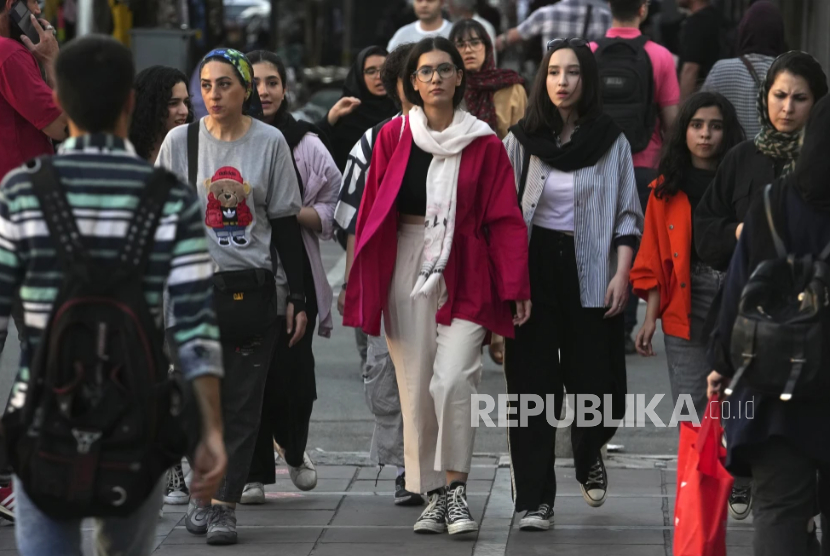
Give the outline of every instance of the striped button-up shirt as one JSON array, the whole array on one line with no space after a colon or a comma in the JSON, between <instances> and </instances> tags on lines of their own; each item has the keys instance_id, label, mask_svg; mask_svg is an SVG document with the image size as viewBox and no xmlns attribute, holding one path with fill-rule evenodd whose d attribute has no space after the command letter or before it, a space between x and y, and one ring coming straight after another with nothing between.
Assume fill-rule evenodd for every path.
<instances>
[{"instance_id":1,"label":"striped button-up shirt","mask_svg":"<svg viewBox=\"0 0 830 556\"><path fill-rule=\"evenodd\" d=\"M594 166L582 168L574 172L574 240L582 306L586 308L604 308L607 288L617 269L617 260L615 240L627 236L641 237L643 227L643 215L638 198L630 145L622 133L617 140ZM531 234L534 214L545 187L545 183L552 167L537 157L531 156L524 193L521 200L523 216ZM504 141L513 168L517 186L521 179L524 148L511 132Z\"/></svg>"},{"instance_id":2,"label":"striped button-up shirt","mask_svg":"<svg viewBox=\"0 0 830 556\"><path fill-rule=\"evenodd\" d=\"M728 99L734 106L739 120L748 139L754 138L761 129L761 125L757 107L758 87L754 78L739 57L717 61L708 75L702 89L706 91L718 92ZM767 73L775 58L760 54L748 54L746 58L755 71L761 83L765 80Z\"/></svg>"},{"instance_id":3,"label":"striped button-up shirt","mask_svg":"<svg viewBox=\"0 0 830 556\"><path fill-rule=\"evenodd\" d=\"M607 4L594 0L562 0L556 4L539 8L517 27L518 32L525 41L537 36L541 36L543 53L545 50L547 42L555 38L566 38L581 37L591 41L596 41L604 37L607 31L612 26L612 16ZM589 20L588 5L592 6ZM583 33L586 28L587 21L587 32Z\"/></svg>"},{"instance_id":4,"label":"striped button-up shirt","mask_svg":"<svg viewBox=\"0 0 830 556\"><path fill-rule=\"evenodd\" d=\"M183 372L187 379L207 374L221 376L223 372L221 347L213 302L212 283L213 265L208 253L200 206L193 189L180 182L170 190L156 231L151 254L143 277L144 295L152 316L161 323L163 290L168 287L179 326L175 333ZM20 371L12 395L12 403L21 404L26 392L30 352L37 347L51 315L53 305L63 281L63 272L28 171L23 168L8 173L0 187L0 332L5 339L13 301L18 292L23 305L26 340L29 348L21 351ZM106 134L67 139L53 161L89 255L95 263L107 264L117 258L146 182L154 168L138 157L129 142Z\"/></svg>"}]
</instances>

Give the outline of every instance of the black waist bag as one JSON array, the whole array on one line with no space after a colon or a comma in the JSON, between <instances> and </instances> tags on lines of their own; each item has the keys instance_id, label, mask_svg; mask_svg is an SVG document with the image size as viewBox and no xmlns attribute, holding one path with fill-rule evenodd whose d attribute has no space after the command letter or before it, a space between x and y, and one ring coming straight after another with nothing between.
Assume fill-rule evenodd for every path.
<instances>
[{"instance_id":1,"label":"black waist bag","mask_svg":"<svg viewBox=\"0 0 830 556\"><path fill-rule=\"evenodd\" d=\"M213 276L215 305L219 323L221 338L225 340L240 340L259 334L276 323L278 319L278 305L275 279L271 270L259 269L242 270L217 273Z\"/></svg>"},{"instance_id":2,"label":"black waist bag","mask_svg":"<svg viewBox=\"0 0 830 556\"><path fill-rule=\"evenodd\" d=\"M148 181L115 264L103 264L93 260L85 250L72 211L50 161L44 158L33 174L33 184L63 268L64 278L48 322L34 353L27 378L22 373L18 393L11 401L3 418L3 439L8 459L29 497L41 511L53 518L122 517L132 514L151 494L168 467L181 460L187 447L181 387L168 375L168 363L163 352L163 336L145 301L143 281L157 225L169 190L176 177L157 169Z\"/></svg>"},{"instance_id":3,"label":"black waist bag","mask_svg":"<svg viewBox=\"0 0 830 556\"><path fill-rule=\"evenodd\" d=\"M731 344L731 359L737 371L726 394L730 394L740 381L745 382L755 391L779 397L782 401L795 400L830 400L830 266L825 262L830 253L829 244L815 260L810 254L799 256L789 254L775 228L770 198L770 185L764 190L764 201L769 226L778 257L761 263L753 272L741 295L738 315L732 331Z\"/></svg>"}]
</instances>

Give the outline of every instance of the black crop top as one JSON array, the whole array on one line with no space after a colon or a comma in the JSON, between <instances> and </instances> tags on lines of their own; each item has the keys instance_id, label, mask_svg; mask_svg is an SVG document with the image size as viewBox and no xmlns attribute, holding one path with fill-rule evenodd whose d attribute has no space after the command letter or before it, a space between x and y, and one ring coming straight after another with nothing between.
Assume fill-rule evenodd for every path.
<instances>
[{"instance_id":1,"label":"black crop top","mask_svg":"<svg viewBox=\"0 0 830 556\"><path fill-rule=\"evenodd\" d=\"M397 198L397 209L399 213L418 216L425 216L427 198L426 191L427 172L432 161L432 155L423 151L413 142L407 166Z\"/></svg>"}]
</instances>

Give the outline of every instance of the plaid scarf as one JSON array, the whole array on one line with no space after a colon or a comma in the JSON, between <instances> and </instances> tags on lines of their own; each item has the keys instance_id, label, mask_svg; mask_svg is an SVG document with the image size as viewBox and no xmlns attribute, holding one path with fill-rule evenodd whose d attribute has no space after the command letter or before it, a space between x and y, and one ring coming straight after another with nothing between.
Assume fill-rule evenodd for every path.
<instances>
[{"instance_id":1,"label":"plaid scarf","mask_svg":"<svg viewBox=\"0 0 830 556\"><path fill-rule=\"evenodd\" d=\"M776 129L772 123L769 116L768 101L769 87L760 87L757 99L757 107L762 128L754 139L754 143L760 152L768 157L786 162L781 175L787 175L794 170L800 152L803 130L791 133L781 132Z\"/></svg>"},{"instance_id":2,"label":"plaid scarf","mask_svg":"<svg viewBox=\"0 0 830 556\"><path fill-rule=\"evenodd\" d=\"M515 84L523 84L524 80L519 74L512 70L496 68L492 49L487 52L485 60L480 71L467 73L466 81L465 102L470 113L490 125L491 129L496 130L497 121L494 100L494 93Z\"/></svg>"}]
</instances>

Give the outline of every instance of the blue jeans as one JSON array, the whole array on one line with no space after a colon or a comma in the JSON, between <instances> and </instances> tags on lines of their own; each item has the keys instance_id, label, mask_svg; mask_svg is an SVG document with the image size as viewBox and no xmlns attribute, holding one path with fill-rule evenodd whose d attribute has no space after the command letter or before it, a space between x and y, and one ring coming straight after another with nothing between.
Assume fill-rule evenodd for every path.
<instances>
[{"instance_id":1,"label":"blue jeans","mask_svg":"<svg viewBox=\"0 0 830 556\"><path fill-rule=\"evenodd\" d=\"M20 481L14 476L14 490L16 497L15 515L16 519L15 530L18 551L21 556L81 556L82 533L81 531L82 519L62 520L55 520L41 512L27 496ZM95 556L147 556L152 553L156 546L156 529L159 518L159 511L163 504L163 491L166 481L164 475L153 492L135 513L125 518L100 518L94 520L93 548Z\"/></svg>"}]
</instances>

